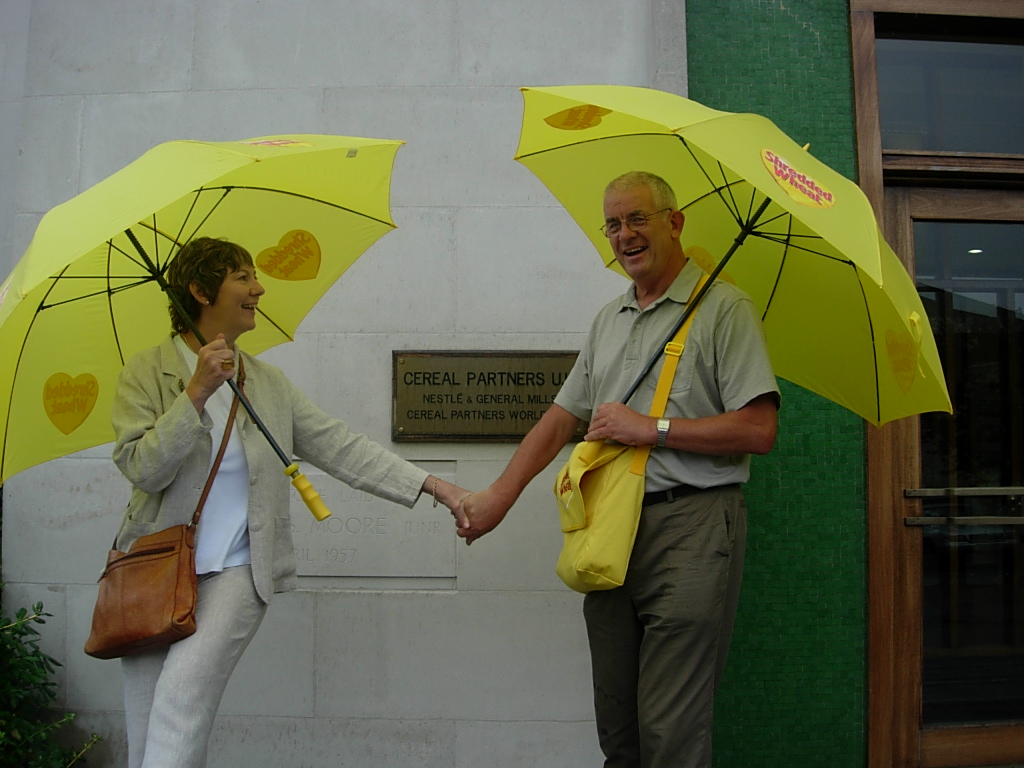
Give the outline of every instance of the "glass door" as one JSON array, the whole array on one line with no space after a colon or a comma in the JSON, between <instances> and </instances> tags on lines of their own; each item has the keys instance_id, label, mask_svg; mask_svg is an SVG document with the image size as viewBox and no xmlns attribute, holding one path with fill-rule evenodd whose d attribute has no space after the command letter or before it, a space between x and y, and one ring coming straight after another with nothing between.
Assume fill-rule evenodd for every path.
<instances>
[{"instance_id":1,"label":"glass door","mask_svg":"<svg viewBox=\"0 0 1024 768\"><path fill-rule=\"evenodd\" d=\"M912 224L917 285L936 337L955 408L954 415L926 414L921 417L921 463L923 487L906 492L922 499L922 516L907 522L922 526L922 726L1024 722L1024 521L1021 502L1024 487L1024 222L917 221Z\"/></svg>"}]
</instances>

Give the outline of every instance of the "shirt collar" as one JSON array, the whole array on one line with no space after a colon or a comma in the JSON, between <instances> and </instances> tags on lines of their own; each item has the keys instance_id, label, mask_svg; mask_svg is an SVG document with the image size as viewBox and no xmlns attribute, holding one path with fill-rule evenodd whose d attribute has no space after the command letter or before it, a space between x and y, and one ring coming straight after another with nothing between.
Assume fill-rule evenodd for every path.
<instances>
[{"instance_id":1,"label":"shirt collar","mask_svg":"<svg viewBox=\"0 0 1024 768\"><path fill-rule=\"evenodd\" d=\"M688 259L685 265L664 295L660 297L647 307L647 312L667 301L671 301L682 306L687 303L696 283L703 271L692 259ZM640 308L636 299L635 284L631 283L628 289L621 298L619 311L630 309L639 312Z\"/></svg>"}]
</instances>

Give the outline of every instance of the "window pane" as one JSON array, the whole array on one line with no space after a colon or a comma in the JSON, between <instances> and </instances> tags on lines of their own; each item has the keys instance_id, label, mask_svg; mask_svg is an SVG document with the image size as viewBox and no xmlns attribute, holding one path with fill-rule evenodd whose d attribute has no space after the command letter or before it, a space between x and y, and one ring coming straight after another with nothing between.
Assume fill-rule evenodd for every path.
<instances>
[{"instance_id":1,"label":"window pane","mask_svg":"<svg viewBox=\"0 0 1024 768\"><path fill-rule=\"evenodd\" d=\"M1022 529L1020 525L935 526L924 530L924 602L923 721L927 725L1024 721L1024 643L1022 639L1021 597L1024 593ZM1019 505L987 498L985 514L1019 514ZM929 505L928 514L945 514L953 511Z\"/></svg>"},{"instance_id":2,"label":"window pane","mask_svg":"<svg viewBox=\"0 0 1024 768\"><path fill-rule=\"evenodd\" d=\"M918 221L913 226L918 288L934 331L954 407L954 414L924 414L921 419L922 475L924 487L959 487L1024 486L1024 257L1024 224L1010 223ZM926 725L1024 720L1024 526L981 521L975 525L934 525L924 529L923 588L924 629L923 716ZM1020 497L966 497L925 499L925 515L967 517L991 516L1022 518Z\"/></svg>"},{"instance_id":3,"label":"window pane","mask_svg":"<svg viewBox=\"0 0 1024 768\"><path fill-rule=\"evenodd\" d=\"M908 150L978 153L1024 154L1024 46L1018 45L912 39L877 39L879 102L883 149Z\"/></svg>"}]
</instances>

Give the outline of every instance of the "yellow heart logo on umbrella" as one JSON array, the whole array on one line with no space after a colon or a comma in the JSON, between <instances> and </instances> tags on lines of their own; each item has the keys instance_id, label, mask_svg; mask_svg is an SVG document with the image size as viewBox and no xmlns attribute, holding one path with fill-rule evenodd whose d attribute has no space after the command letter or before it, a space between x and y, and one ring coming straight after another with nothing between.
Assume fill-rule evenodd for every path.
<instances>
[{"instance_id":1,"label":"yellow heart logo on umbrella","mask_svg":"<svg viewBox=\"0 0 1024 768\"><path fill-rule=\"evenodd\" d=\"M97 401L99 387L98 380L91 374L82 374L74 378L61 371L49 377L44 385L43 392L43 400L44 408L51 422L65 435L69 435L82 424L92 411Z\"/></svg>"},{"instance_id":2,"label":"yellow heart logo on umbrella","mask_svg":"<svg viewBox=\"0 0 1024 768\"><path fill-rule=\"evenodd\" d=\"M277 279L294 281L311 280L317 276L321 260L321 250L318 242L312 234L304 230L291 230L282 237L277 245L261 251L255 261L257 267L266 274Z\"/></svg>"},{"instance_id":3,"label":"yellow heart logo on umbrella","mask_svg":"<svg viewBox=\"0 0 1024 768\"><path fill-rule=\"evenodd\" d=\"M587 104L560 111L543 119L551 127L562 130L584 130L600 124L604 116L611 114L612 110L593 105Z\"/></svg>"},{"instance_id":4,"label":"yellow heart logo on umbrella","mask_svg":"<svg viewBox=\"0 0 1024 768\"><path fill-rule=\"evenodd\" d=\"M918 367L919 344L910 333L904 330L896 332L890 329L886 331L886 346L889 363L899 388L904 394L908 393L913 385Z\"/></svg>"},{"instance_id":5,"label":"yellow heart logo on umbrella","mask_svg":"<svg viewBox=\"0 0 1024 768\"><path fill-rule=\"evenodd\" d=\"M687 259L694 261L704 272L710 275L716 269L717 265L710 253L707 249L700 246L695 245L684 248L684 254ZM735 279L724 269L717 277L718 280L735 285Z\"/></svg>"}]
</instances>

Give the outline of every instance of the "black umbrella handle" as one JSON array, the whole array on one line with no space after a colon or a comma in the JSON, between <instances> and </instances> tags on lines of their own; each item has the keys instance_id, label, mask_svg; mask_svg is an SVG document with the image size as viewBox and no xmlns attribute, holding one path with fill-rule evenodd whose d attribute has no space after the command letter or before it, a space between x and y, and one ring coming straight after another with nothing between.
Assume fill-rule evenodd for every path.
<instances>
[{"instance_id":1,"label":"black umbrella handle","mask_svg":"<svg viewBox=\"0 0 1024 768\"><path fill-rule=\"evenodd\" d=\"M299 471L298 465L285 453L272 435L234 379L230 378L226 382L261 433L285 466L285 474L289 476L310 510L318 520L322 520L331 514L307 480ZM201 346L205 346L207 342L191 318L181 305L166 281L162 272L151 259L131 229L126 229L125 233L145 262L153 278L167 296L177 313L195 336Z\"/></svg>"},{"instance_id":2,"label":"black umbrella handle","mask_svg":"<svg viewBox=\"0 0 1024 768\"><path fill-rule=\"evenodd\" d=\"M702 299L724 267L755 227L757 222L772 200L767 197L749 220L743 223L740 231L727 252L710 274L709 279L693 299L687 305L683 313L670 332L640 373L621 400L623 404L627 403L635 393L644 379L650 372L660 358L666 345L671 342L687 319L696 309Z\"/></svg>"}]
</instances>

